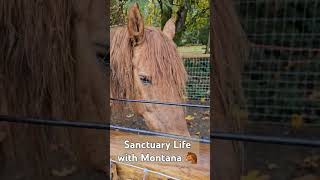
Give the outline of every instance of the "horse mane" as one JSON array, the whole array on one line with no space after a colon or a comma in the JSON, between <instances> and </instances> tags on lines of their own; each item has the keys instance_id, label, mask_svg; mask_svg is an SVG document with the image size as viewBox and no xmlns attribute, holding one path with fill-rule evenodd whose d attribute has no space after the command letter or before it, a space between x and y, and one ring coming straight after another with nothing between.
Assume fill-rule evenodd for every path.
<instances>
[{"instance_id":1,"label":"horse mane","mask_svg":"<svg viewBox=\"0 0 320 180\"><path fill-rule=\"evenodd\" d=\"M26 115L31 116L41 116L50 112L61 116L73 114L75 102L74 86L70 85L74 83L75 61L72 55L71 42L72 44L71 23L72 1L56 0L48 0L41 3L37 1L8 1L0 7L1 17L0 22L1 26L0 31L0 44L1 48L0 53L0 76L5 77L0 82L6 89L7 94L6 98L8 114L14 114L22 116ZM3 96L4 92L0 92ZM48 107L50 103L52 107Z\"/></svg>"},{"instance_id":2,"label":"horse mane","mask_svg":"<svg viewBox=\"0 0 320 180\"><path fill-rule=\"evenodd\" d=\"M76 12L74 6L82 3L69 0L47 0L43 1L35 0L22 1L3 1L0 6L0 115L4 115L33 118L76 120L97 120L106 119L107 104L101 92L107 93L107 83L102 77L98 65L86 56L82 57L77 54L78 40L74 33L75 28L80 18L81 12ZM63 128L55 129L54 127L0 123L0 132L6 132L6 141L0 143L0 149L6 160L5 167L10 168L9 163L20 170L38 178L30 179L48 179L50 171L48 160L53 158L49 149L51 144L64 144L67 148L71 148L76 156L76 160L90 160L94 158L88 148L92 147L97 155L99 150L105 153L104 149L98 150L97 143L101 143L101 137L105 143L105 134L82 129L78 130ZM92 85L100 84L93 87Z\"/></svg>"},{"instance_id":3,"label":"horse mane","mask_svg":"<svg viewBox=\"0 0 320 180\"><path fill-rule=\"evenodd\" d=\"M165 93L173 93L178 92L177 96L180 101L185 93L185 84L187 77L183 62L176 49L176 46L173 41L166 37L166 35L157 28L151 27L146 27L144 34L144 42L146 45L140 60L146 66L150 69L153 84L160 86L159 93L163 93L163 97L166 97ZM111 80L111 89L113 98L135 98L137 95L133 85L133 65L132 61L133 55L133 47L131 46L127 27L124 26L111 29L111 69L112 73Z\"/></svg>"}]
</instances>

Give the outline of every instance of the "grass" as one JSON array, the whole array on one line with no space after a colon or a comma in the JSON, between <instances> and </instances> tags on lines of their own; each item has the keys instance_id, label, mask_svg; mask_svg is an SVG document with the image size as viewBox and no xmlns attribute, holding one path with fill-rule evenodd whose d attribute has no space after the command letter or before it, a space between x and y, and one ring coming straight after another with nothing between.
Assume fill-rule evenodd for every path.
<instances>
[{"instance_id":1,"label":"grass","mask_svg":"<svg viewBox=\"0 0 320 180\"><path fill-rule=\"evenodd\" d=\"M204 53L205 51L206 46L204 45L199 45L197 46L184 46L178 47L178 51L181 53Z\"/></svg>"}]
</instances>

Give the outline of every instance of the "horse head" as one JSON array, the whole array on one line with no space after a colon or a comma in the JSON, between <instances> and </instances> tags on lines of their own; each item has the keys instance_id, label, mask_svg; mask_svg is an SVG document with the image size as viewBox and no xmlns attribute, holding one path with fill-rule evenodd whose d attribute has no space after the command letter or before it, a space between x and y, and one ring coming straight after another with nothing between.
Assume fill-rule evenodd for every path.
<instances>
[{"instance_id":1,"label":"horse head","mask_svg":"<svg viewBox=\"0 0 320 180\"><path fill-rule=\"evenodd\" d=\"M112 89L112 96L120 98L128 98L148 100L154 100L164 102L182 102L183 100L186 78L186 73L183 62L177 51L173 38L175 34L175 23L173 18L168 20L162 31L157 28L144 26L144 21L137 4L135 4L129 9L128 18L128 22L127 26L112 30L111 35L111 49ZM133 108L135 112L143 117L148 127L153 130L163 132L190 136L185 119L185 113L183 107L152 104L138 103L134 103Z\"/></svg>"}]
</instances>

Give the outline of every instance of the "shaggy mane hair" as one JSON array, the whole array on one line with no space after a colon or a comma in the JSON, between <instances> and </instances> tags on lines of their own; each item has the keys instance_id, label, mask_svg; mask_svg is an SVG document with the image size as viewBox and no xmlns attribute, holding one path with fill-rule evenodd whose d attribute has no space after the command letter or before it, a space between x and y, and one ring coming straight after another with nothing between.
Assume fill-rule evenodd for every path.
<instances>
[{"instance_id":1,"label":"shaggy mane hair","mask_svg":"<svg viewBox=\"0 0 320 180\"><path fill-rule=\"evenodd\" d=\"M11 0L0 2L0 115L5 115L22 117L71 120L106 120L107 103L101 92L107 92L106 81L102 78L102 72L98 72L99 66L93 62L89 68L87 63L95 60L87 58L79 58L76 41L78 37L74 35L75 25L79 20L82 12L77 12L75 6L81 2L70 0ZM5 132L6 139L0 143L0 158L5 169L18 169L22 173L27 173L27 179L48 179L51 169L48 159L55 160L50 149L50 144L64 144L68 150L74 152L76 161L81 160L90 160L94 158L89 150L89 147L96 148L93 153L97 154L105 149L98 150L96 144L105 140L104 132L96 132L83 129L57 128L31 125L7 123L1 122L0 127L0 133ZM92 71L82 71L88 68ZM7 161L2 161L3 155ZM92 85L101 84L93 88Z\"/></svg>"},{"instance_id":2,"label":"shaggy mane hair","mask_svg":"<svg viewBox=\"0 0 320 180\"><path fill-rule=\"evenodd\" d=\"M6 98L8 114L15 114L33 116L39 116L46 115L50 112L61 117L76 118L69 113L75 111L75 86L73 86L75 77L75 60L73 59L71 45L72 41L71 31L72 1L57 0L33 1L8 1L0 6L1 19L0 20L0 47L0 76L5 77L1 81L0 85L4 85L7 94ZM4 91L0 93L4 96Z\"/></svg>"},{"instance_id":3,"label":"shaggy mane hair","mask_svg":"<svg viewBox=\"0 0 320 180\"><path fill-rule=\"evenodd\" d=\"M173 93L177 93L178 98L181 100L185 93L185 84L187 77L183 62L176 49L176 46L173 41L166 37L166 35L157 28L150 27L146 27L144 33L144 42L146 45L140 60L144 65L150 69L153 85L159 87L159 93L163 94L164 99L169 92ZM113 98L138 98L138 93L133 86L133 65L132 61L133 55L133 47L131 46L127 27L124 26L111 29L111 69L112 73L111 80L111 90Z\"/></svg>"}]
</instances>

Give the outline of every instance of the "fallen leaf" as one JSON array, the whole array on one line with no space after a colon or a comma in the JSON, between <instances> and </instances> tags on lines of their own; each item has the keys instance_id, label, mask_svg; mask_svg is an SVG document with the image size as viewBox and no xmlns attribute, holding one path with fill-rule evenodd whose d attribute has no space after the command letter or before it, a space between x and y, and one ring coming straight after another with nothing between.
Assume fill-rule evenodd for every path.
<instances>
[{"instance_id":1,"label":"fallen leaf","mask_svg":"<svg viewBox=\"0 0 320 180\"><path fill-rule=\"evenodd\" d=\"M276 164L272 163L270 164L268 164L268 169L271 170L279 168L280 167Z\"/></svg>"},{"instance_id":2,"label":"fallen leaf","mask_svg":"<svg viewBox=\"0 0 320 180\"><path fill-rule=\"evenodd\" d=\"M188 98L187 96L183 96L182 98L185 102L186 100L187 102Z\"/></svg>"},{"instance_id":3,"label":"fallen leaf","mask_svg":"<svg viewBox=\"0 0 320 180\"><path fill-rule=\"evenodd\" d=\"M185 117L186 120L190 120L189 121L194 119L195 118L191 115L189 115Z\"/></svg>"},{"instance_id":4,"label":"fallen leaf","mask_svg":"<svg viewBox=\"0 0 320 180\"><path fill-rule=\"evenodd\" d=\"M297 114L293 114L291 117L291 127L295 129L301 128L303 126L304 122L304 121L301 115Z\"/></svg>"},{"instance_id":5,"label":"fallen leaf","mask_svg":"<svg viewBox=\"0 0 320 180\"><path fill-rule=\"evenodd\" d=\"M256 170L252 170L251 172L250 170L246 176L242 176L241 179L242 180L269 180L270 178L270 176L268 175L260 175L260 171Z\"/></svg>"},{"instance_id":6,"label":"fallen leaf","mask_svg":"<svg viewBox=\"0 0 320 180\"><path fill-rule=\"evenodd\" d=\"M203 114L207 116L210 116L210 111L205 111Z\"/></svg>"},{"instance_id":7,"label":"fallen leaf","mask_svg":"<svg viewBox=\"0 0 320 180\"><path fill-rule=\"evenodd\" d=\"M200 132L197 132L194 134L199 135L200 135Z\"/></svg>"},{"instance_id":8,"label":"fallen leaf","mask_svg":"<svg viewBox=\"0 0 320 180\"><path fill-rule=\"evenodd\" d=\"M209 120L211 118L207 117L204 117L200 119L204 120Z\"/></svg>"},{"instance_id":9,"label":"fallen leaf","mask_svg":"<svg viewBox=\"0 0 320 180\"><path fill-rule=\"evenodd\" d=\"M319 166L320 160L320 156L313 155L315 156L311 156L307 157L304 159L302 164L301 165L302 168L309 169L317 169Z\"/></svg>"},{"instance_id":10,"label":"fallen leaf","mask_svg":"<svg viewBox=\"0 0 320 180\"><path fill-rule=\"evenodd\" d=\"M55 169L52 169L51 171L52 175L60 177L64 177L72 174L78 169L74 166L73 165L70 169L64 168L63 169L59 171Z\"/></svg>"},{"instance_id":11,"label":"fallen leaf","mask_svg":"<svg viewBox=\"0 0 320 180\"><path fill-rule=\"evenodd\" d=\"M129 114L125 116L128 118L130 118L134 116L134 114Z\"/></svg>"}]
</instances>

